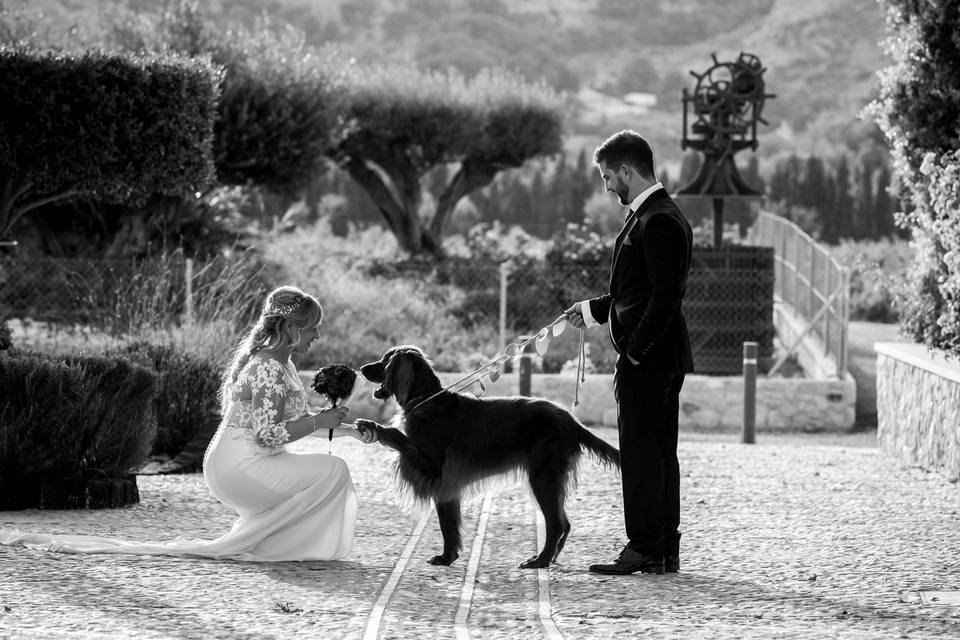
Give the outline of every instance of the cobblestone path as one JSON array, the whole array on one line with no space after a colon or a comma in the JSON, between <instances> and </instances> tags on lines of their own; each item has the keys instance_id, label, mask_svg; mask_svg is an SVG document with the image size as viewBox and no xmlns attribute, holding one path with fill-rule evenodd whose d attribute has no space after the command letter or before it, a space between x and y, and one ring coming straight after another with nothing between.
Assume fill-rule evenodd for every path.
<instances>
[{"instance_id":1,"label":"cobblestone path","mask_svg":"<svg viewBox=\"0 0 960 640\"><path fill-rule=\"evenodd\" d=\"M348 460L361 502L355 547L349 560L327 563L251 563L105 555L79 556L0 547L0 638L534 638L960 638L960 607L931 603L925 591L960 591L960 488L939 476L900 467L861 437L781 436L758 434L758 445L740 445L734 436L682 433L680 443L684 533L680 574L603 577L586 572L589 563L613 559L623 544L619 475L583 460L579 485L567 502L573 530L558 564L545 571L521 571L516 565L537 552L538 516L523 484L508 483L465 504L463 554L451 568L434 567L424 562L441 548L435 515L401 507L393 489L392 454L379 447L337 440L333 452ZM0 526L59 533L90 533L142 540L217 536L229 527L233 515L207 494L200 475L139 477L142 504L120 510L0 512ZM300 448L326 451L327 443L309 442ZM614 443L613 429L595 430Z\"/></svg>"}]
</instances>

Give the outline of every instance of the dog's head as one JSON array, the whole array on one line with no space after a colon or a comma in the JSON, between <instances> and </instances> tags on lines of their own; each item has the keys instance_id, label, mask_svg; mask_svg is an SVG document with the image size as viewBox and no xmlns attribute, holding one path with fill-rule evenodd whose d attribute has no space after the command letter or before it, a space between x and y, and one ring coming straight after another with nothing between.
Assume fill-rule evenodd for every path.
<instances>
[{"instance_id":1,"label":"dog's head","mask_svg":"<svg viewBox=\"0 0 960 640\"><path fill-rule=\"evenodd\" d=\"M374 397L383 400L393 396L402 407L409 402L439 391L441 387L439 380L426 357L418 347L409 344L390 348L379 361L364 364L360 368L361 374L369 381L380 385L373 393Z\"/></svg>"}]
</instances>

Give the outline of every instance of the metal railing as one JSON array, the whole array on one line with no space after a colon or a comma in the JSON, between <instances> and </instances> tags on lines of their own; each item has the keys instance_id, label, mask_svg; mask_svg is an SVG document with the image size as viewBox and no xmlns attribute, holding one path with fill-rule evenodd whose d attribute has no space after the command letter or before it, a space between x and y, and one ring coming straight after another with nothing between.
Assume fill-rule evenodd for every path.
<instances>
[{"instance_id":1,"label":"metal railing","mask_svg":"<svg viewBox=\"0 0 960 640\"><path fill-rule=\"evenodd\" d=\"M786 345L786 351L768 372L773 374L796 349L807 334L812 333L820 340L826 354L835 359L838 377L846 376L848 360L848 333L850 286L850 270L836 259L828 249L814 240L792 221L768 212L760 212L748 239L754 244L773 247L775 251L775 280L774 295L775 303L789 306L794 313L806 321L807 327L795 340L794 344Z\"/></svg>"}]
</instances>

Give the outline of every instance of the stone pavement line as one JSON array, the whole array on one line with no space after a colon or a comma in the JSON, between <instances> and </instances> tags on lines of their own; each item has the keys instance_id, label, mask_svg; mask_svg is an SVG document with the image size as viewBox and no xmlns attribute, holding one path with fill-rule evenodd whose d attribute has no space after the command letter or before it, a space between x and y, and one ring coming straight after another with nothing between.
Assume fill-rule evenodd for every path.
<instances>
[{"instance_id":1,"label":"stone pavement line","mask_svg":"<svg viewBox=\"0 0 960 640\"><path fill-rule=\"evenodd\" d=\"M480 517L471 552L471 556L464 582L459 603L454 622L454 629L456 640L469 640L470 636L467 626L467 619L470 609L474 588L479 567L483 543L492 504L492 495L488 492L484 498Z\"/></svg>"},{"instance_id":2,"label":"stone pavement line","mask_svg":"<svg viewBox=\"0 0 960 640\"><path fill-rule=\"evenodd\" d=\"M430 514L430 510L425 510L411 534L405 547L372 610L363 636L364 640L376 640L379 636L379 632L386 606L398 583L423 533Z\"/></svg>"},{"instance_id":3,"label":"stone pavement line","mask_svg":"<svg viewBox=\"0 0 960 640\"><path fill-rule=\"evenodd\" d=\"M539 604L538 613L547 640L562 640L563 638L552 616L552 609L549 586L549 567L536 570L537 577L538 595ZM539 510L534 508L533 513L538 549L542 548L545 541L545 522Z\"/></svg>"}]
</instances>

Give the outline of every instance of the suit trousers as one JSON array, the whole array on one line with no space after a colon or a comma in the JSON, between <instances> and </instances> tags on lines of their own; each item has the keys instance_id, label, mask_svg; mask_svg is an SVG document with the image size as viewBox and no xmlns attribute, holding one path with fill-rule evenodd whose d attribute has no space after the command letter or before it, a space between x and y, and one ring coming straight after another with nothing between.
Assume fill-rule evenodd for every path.
<instances>
[{"instance_id":1,"label":"suit trousers","mask_svg":"<svg viewBox=\"0 0 960 640\"><path fill-rule=\"evenodd\" d=\"M633 364L621 354L615 369L614 390L618 408L618 420L625 527L630 549L655 555L679 554L680 488L679 464L677 454L679 395L685 376L681 373L649 371L647 367Z\"/></svg>"}]
</instances>

